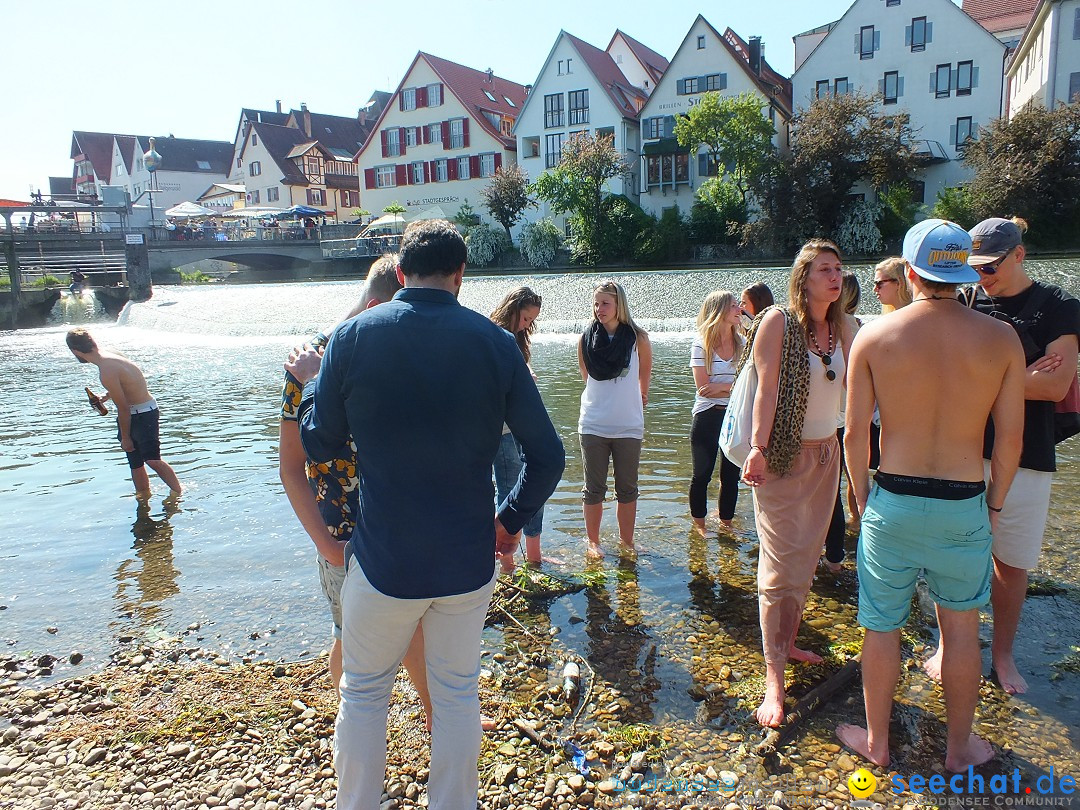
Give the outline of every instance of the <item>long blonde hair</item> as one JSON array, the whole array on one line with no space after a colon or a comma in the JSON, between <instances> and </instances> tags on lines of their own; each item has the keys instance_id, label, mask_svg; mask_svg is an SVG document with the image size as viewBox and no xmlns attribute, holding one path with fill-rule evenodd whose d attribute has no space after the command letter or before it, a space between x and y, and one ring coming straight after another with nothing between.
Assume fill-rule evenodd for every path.
<instances>
[{"instance_id":1,"label":"long blonde hair","mask_svg":"<svg viewBox=\"0 0 1080 810\"><path fill-rule=\"evenodd\" d=\"M829 252L842 262L842 255L837 245L833 241L822 239L813 239L803 245L794 261L789 282L789 307L795 314L804 331L809 334L810 320L805 288L813 261L823 252ZM836 335L840 335L843 311L842 301L839 299L829 304L826 319Z\"/></svg>"},{"instance_id":2,"label":"long blonde hair","mask_svg":"<svg viewBox=\"0 0 1080 810\"><path fill-rule=\"evenodd\" d=\"M888 257L875 266L875 274L879 273L885 278L894 280L897 284L897 290L898 302L895 309L901 308L911 303L913 299L913 294L906 276L906 261L900 257Z\"/></svg>"},{"instance_id":3,"label":"long blonde hair","mask_svg":"<svg viewBox=\"0 0 1080 810\"><path fill-rule=\"evenodd\" d=\"M646 334L645 330L641 329L632 319L626 294L624 288L616 281L608 279L600 282L593 289L594 295L598 292L614 296L616 300L616 316L619 323L629 325L638 336Z\"/></svg>"},{"instance_id":4,"label":"long blonde hair","mask_svg":"<svg viewBox=\"0 0 1080 810\"><path fill-rule=\"evenodd\" d=\"M731 339L734 349L734 357L738 357L743 342L739 330L739 325L726 322L725 318L735 300L734 294L726 290L712 291L704 300L697 317L696 326L704 346L705 371L708 375L712 375L712 366L713 346L718 345L726 330L730 330Z\"/></svg>"}]
</instances>

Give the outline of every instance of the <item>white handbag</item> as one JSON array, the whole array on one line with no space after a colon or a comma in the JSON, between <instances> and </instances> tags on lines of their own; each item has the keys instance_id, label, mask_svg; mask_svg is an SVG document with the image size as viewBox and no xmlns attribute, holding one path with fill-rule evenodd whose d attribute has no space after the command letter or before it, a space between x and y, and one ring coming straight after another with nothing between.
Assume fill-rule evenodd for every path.
<instances>
[{"instance_id":1,"label":"white handbag","mask_svg":"<svg viewBox=\"0 0 1080 810\"><path fill-rule=\"evenodd\" d=\"M751 357L744 365L733 384L720 433L719 447L730 461L742 468L751 450L751 435L753 427L753 410L758 384L758 376Z\"/></svg>"}]
</instances>

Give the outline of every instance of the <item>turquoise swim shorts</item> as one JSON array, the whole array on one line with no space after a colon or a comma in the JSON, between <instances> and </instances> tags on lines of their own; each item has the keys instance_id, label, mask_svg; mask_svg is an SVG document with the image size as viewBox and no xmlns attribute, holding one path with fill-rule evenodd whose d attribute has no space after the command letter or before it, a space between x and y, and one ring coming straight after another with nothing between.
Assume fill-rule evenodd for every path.
<instances>
[{"instance_id":1,"label":"turquoise swim shorts","mask_svg":"<svg viewBox=\"0 0 1080 810\"><path fill-rule=\"evenodd\" d=\"M864 513L858 549L859 602L858 621L863 627L879 632L890 632L905 626L910 613L912 597L918 576L923 573L931 596L939 606L956 611L965 611L981 607L989 602L992 567L990 524L984 495L958 500L945 500L897 494L884 490L875 482Z\"/></svg>"}]
</instances>

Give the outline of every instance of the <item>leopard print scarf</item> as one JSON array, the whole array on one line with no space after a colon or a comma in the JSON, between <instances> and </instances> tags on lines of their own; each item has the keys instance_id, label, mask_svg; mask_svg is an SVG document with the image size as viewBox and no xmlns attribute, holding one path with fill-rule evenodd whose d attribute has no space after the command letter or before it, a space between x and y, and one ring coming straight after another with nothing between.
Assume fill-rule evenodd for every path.
<instances>
[{"instance_id":1,"label":"leopard print scarf","mask_svg":"<svg viewBox=\"0 0 1080 810\"><path fill-rule=\"evenodd\" d=\"M768 449L766 455L767 466L776 475L784 475L789 472L802 445L802 431L808 403L810 372L807 344L804 333L795 314L789 310L770 306L757 315L748 333L745 345L737 366L736 375L748 361L752 361L753 344L765 313L777 308L785 315L785 322L776 410Z\"/></svg>"}]
</instances>

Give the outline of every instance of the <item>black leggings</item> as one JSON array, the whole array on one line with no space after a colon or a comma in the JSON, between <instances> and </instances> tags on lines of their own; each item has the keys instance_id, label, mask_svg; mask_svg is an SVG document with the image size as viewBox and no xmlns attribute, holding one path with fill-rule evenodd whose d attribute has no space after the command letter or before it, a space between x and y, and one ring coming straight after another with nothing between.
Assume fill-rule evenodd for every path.
<instances>
[{"instance_id":1,"label":"black leggings","mask_svg":"<svg viewBox=\"0 0 1080 810\"><path fill-rule=\"evenodd\" d=\"M693 416L690 434L693 468L689 497L691 515L695 518L704 518L708 510L707 490L711 482L718 454L721 460L720 487L718 502L720 519L731 520L735 512L741 468L723 456L718 445L721 428L726 409L721 406L714 406Z\"/></svg>"}]
</instances>

